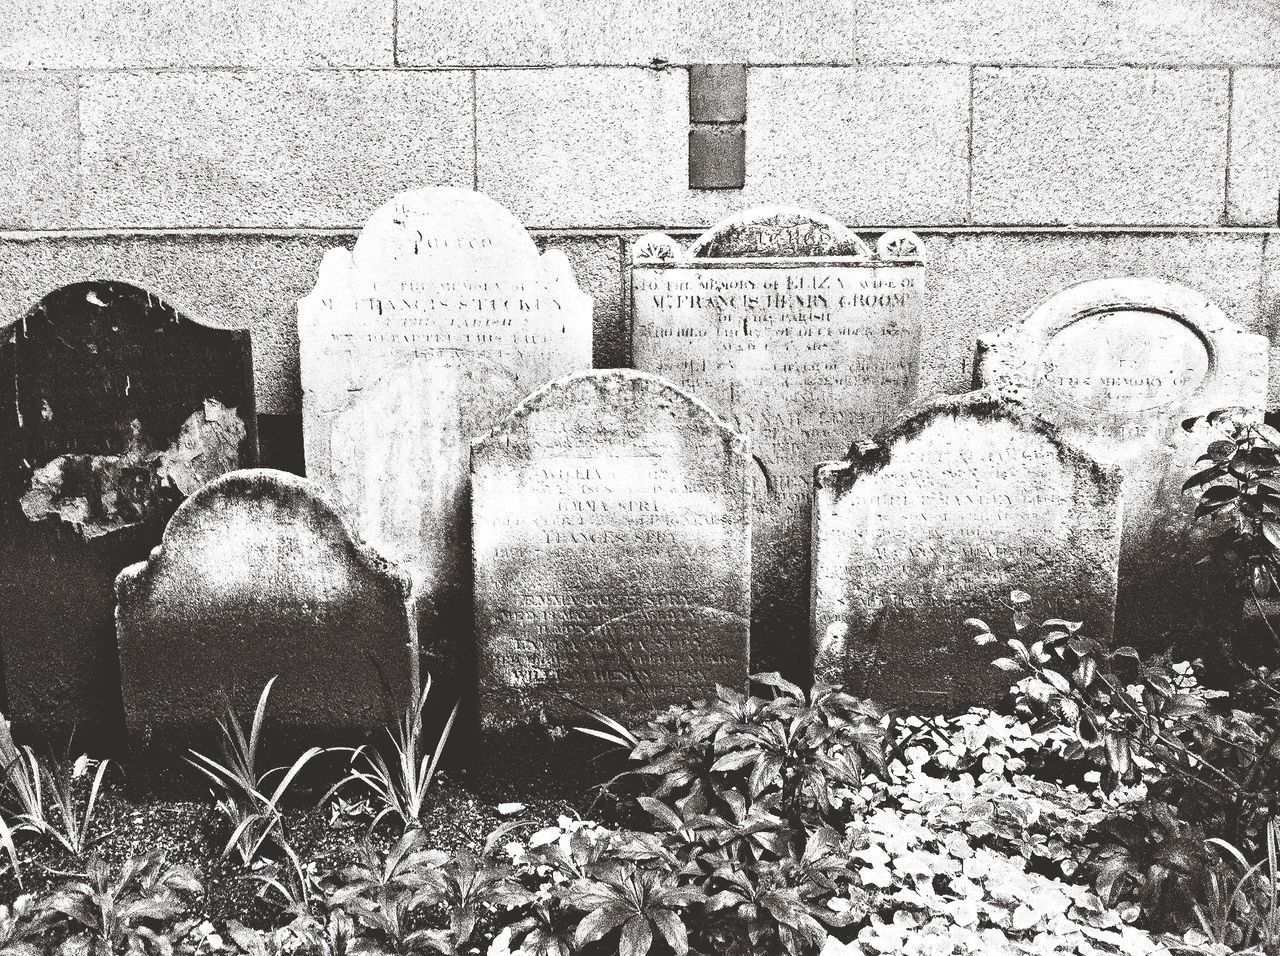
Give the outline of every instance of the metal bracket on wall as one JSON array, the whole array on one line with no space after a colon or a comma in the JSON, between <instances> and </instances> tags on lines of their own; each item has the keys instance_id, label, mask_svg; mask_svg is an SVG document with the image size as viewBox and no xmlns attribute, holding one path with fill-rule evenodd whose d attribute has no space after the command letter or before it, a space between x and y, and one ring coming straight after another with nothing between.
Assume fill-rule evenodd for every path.
<instances>
[{"instance_id":1,"label":"metal bracket on wall","mask_svg":"<svg viewBox=\"0 0 1280 956\"><path fill-rule=\"evenodd\" d=\"M741 64L698 64L689 66L689 189L743 189L745 177L746 66Z\"/></svg>"}]
</instances>

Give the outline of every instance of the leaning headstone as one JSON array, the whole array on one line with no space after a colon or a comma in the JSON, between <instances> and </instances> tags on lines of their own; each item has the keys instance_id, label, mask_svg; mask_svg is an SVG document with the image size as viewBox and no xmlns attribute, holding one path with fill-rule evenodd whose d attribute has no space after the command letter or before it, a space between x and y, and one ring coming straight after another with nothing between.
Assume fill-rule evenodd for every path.
<instances>
[{"instance_id":1,"label":"leaning headstone","mask_svg":"<svg viewBox=\"0 0 1280 956\"><path fill-rule=\"evenodd\" d=\"M406 607L408 577L358 541L335 509L304 479L266 468L229 473L204 487L178 509L149 559L124 570L116 583L121 682L132 747L143 750L206 734L229 700L240 714L251 714L265 683L278 675L269 706L272 726L287 733L303 731L311 738L384 726L389 716L404 707L410 683L409 630Z\"/></svg>"},{"instance_id":2,"label":"leaning headstone","mask_svg":"<svg viewBox=\"0 0 1280 956\"><path fill-rule=\"evenodd\" d=\"M698 396L750 438L757 463L754 528L753 652L758 669L782 669L800 677L808 667L807 639L811 487L813 462L843 455L850 441L890 423L915 396L925 274L923 246L915 235L898 229L882 235L875 250L835 220L799 209L769 208L748 211L719 223L685 250L664 234L645 235L634 248L632 267L633 350L635 367L667 378Z\"/></svg>"},{"instance_id":3,"label":"leaning headstone","mask_svg":"<svg viewBox=\"0 0 1280 956\"><path fill-rule=\"evenodd\" d=\"M882 702L932 714L992 698L1008 687L990 663L995 654L976 646L962 621L978 617L998 629L1009 621L1007 602L1013 590L1025 590L1048 615L1082 621L1087 634L1105 643L1112 637L1120 527L1120 475L1116 466L1102 465L1063 441L1051 426L983 391L936 400L917 409L872 441L854 445L847 460L822 463L816 470L814 517L813 644L815 676Z\"/></svg>"},{"instance_id":4,"label":"leaning headstone","mask_svg":"<svg viewBox=\"0 0 1280 956\"><path fill-rule=\"evenodd\" d=\"M567 699L623 720L714 691L717 684L743 689L748 675L750 599L750 459L747 441L699 401L660 378L625 369L578 374L556 381L527 398L505 421L473 445L472 465L476 627L480 675L479 702L482 732L560 724L572 711Z\"/></svg>"},{"instance_id":5,"label":"leaning headstone","mask_svg":"<svg viewBox=\"0 0 1280 956\"><path fill-rule=\"evenodd\" d=\"M308 477L331 494L363 539L413 573L425 653L444 657L426 664L437 672L450 662L449 638L469 630L468 469L470 439L484 433L522 398L547 381L592 365L592 300L578 288L563 252L540 253L521 223L499 204L471 190L440 186L401 193L372 214L351 251L333 250L324 257L314 290L298 304L306 470Z\"/></svg>"},{"instance_id":6,"label":"leaning headstone","mask_svg":"<svg viewBox=\"0 0 1280 956\"><path fill-rule=\"evenodd\" d=\"M68 285L48 295L0 337L0 635L8 709L18 730L58 746L75 727L79 746L111 745L120 737L121 719L113 615L113 581L123 567L144 557L159 540L165 521L184 498L216 475L257 463L256 420L249 332L205 327L150 293L118 281Z\"/></svg>"},{"instance_id":7,"label":"leaning headstone","mask_svg":"<svg viewBox=\"0 0 1280 956\"><path fill-rule=\"evenodd\" d=\"M1207 552L1208 527L1194 520L1196 498L1180 490L1213 437L1203 426L1187 433L1180 422L1223 407L1242 406L1261 414L1267 392L1267 338L1243 330L1198 292L1162 279L1130 277L1083 282L1056 294L1019 321L979 340L976 364L977 385L996 389L1002 396L1055 423L1065 437L1098 458L1124 467L1125 522L1121 558L1116 630L1124 643L1155 651L1184 640L1190 652L1234 627L1223 583L1214 568L1196 564Z\"/></svg>"}]
</instances>

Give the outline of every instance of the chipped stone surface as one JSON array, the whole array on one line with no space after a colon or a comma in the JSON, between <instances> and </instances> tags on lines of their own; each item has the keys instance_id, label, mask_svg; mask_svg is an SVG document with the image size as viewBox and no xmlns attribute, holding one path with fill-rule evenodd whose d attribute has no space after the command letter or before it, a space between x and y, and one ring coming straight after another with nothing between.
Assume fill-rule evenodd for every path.
<instances>
[{"instance_id":1,"label":"chipped stone surface","mask_svg":"<svg viewBox=\"0 0 1280 956\"><path fill-rule=\"evenodd\" d=\"M402 193L375 212L351 251L333 250L323 260L315 289L298 304L307 474L332 494L363 538L413 573L422 612L424 649L455 638L469 618L467 506L469 443L539 385L592 363L592 302L578 287L563 251L554 248L540 255L523 226L497 203L468 189L436 188Z\"/></svg>"},{"instance_id":2,"label":"chipped stone surface","mask_svg":"<svg viewBox=\"0 0 1280 956\"><path fill-rule=\"evenodd\" d=\"M1119 468L1098 462L1064 442L1048 424L1000 400L994 393L981 391L931 401L911 411L872 442L855 444L848 459L819 464L815 478L812 636L815 676L885 703L933 713L996 697L1008 684L990 665L994 649L977 647L962 622L972 616L999 626L1009 618L1004 602L1015 588L1034 595L1034 610L1084 622L1086 633L1106 643L1112 636L1121 517Z\"/></svg>"},{"instance_id":3,"label":"chipped stone surface","mask_svg":"<svg viewBox=\"0 0 1280 956\"><path fill-rule=\"evenodd\" d=\"M266 681L280 675L271 695L270 718L273 725L316 733L376 729L406 700L409 684L408 576L358 542L332 505L306 480L266 468L228 473L205 486L178 509L148 560L125 569L116 581L121 684L132 745L144 747L154 737L168 731L205 728L223 713L223 690L241 714L250 714Z\"/></svg>"},{"instance_id":4,"label":"chipped stone surface","mask_svg":"<svg viewBox=\"0 0 1280 956\"><path fill-rule=\"evenodd\" d=\"M1261 410L1266 400L1268 371L1267 339L1235 325L1207 296L1176 283L1144 276L1082 282L1054 295L1022 319L979 340L975 381L1055 423L1067 437L1097 458L1124 466L1125 522L1116 626L1125 643L1149 649L1163 648L1176 639L1205 640L1228 625L1218 580L1195 562L1206 553L1207 527L1194 521L1195 496L1182 494L1181 485L1212 438L1203 428L1189 434L1179 426L1184 419L1231 405Z\"/></svg>"},{"instance_id":5,"label":"chipped stone surface","mask_svg":"<svg viewBox=\"0 0 1280 956\"><path fill-rule=\"evenodd\" d=\"M248 332L207 327L183 315L160 298L123 282L74 283L49 294L0 337L0 579L0 633L9 708L19 730L35 729L53 739L74 725L109 734L119 723L111 585L122 566L144 557L177 505L204 480L257 461L256 419Z\"/></svg>"},{"instance_id":6,"label":"chipped stone surface","mask_svg":"<svg viewBox=\"0 0 1280 956\"><path fill-rule=\"evenodd\" d=\"M876 251L838 222L804 210L768 206L730 217L699 237L687 251L666 235L652 234L635 243L632 260L633 355L636 367L666 377L701 398L751 439L758 466L755 485L753 633L757 669L783 668L798 677L806 672L811 481L814 463L843 453L851 442L889 423L915 396L924 293L924 249L913 233L887 232Z\"/></svg>"},{"instance_id":7,"label":"chipped stone surface","mask_svg":"<svg viewBox=\"0 0 1280 956\"><path fill-rule=\"evenodd\" d=\"M564 697L623 719L713 691L717 683L741 689L747 679L750 606L750 459L747 441L698 400L657 376L626 370L579 373L551 383L529 397L491 433L473 443L472 460L476 635L479 657L481 726L489 732L517 726L556 725L573 713Z\"/></svg>"}]
</instances>

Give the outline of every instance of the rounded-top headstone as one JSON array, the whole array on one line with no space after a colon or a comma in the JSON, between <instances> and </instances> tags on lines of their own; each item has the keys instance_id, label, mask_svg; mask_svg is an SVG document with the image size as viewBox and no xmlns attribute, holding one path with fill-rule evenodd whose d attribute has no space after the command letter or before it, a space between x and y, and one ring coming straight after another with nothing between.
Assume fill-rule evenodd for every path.
<instances>
[{"instance_id":1,"label":"rounded-top headstone","mask_svg":"<svg viewBox=\"0 0 1280 956\"><path fill-rule=\"evenodd\" d=\"M788 206L750 209L722 220L685 248L669 236L654 233L637 240L632 257L633 354L635 367L666 377L696 395L750 438L759 467L754 498L754 653L759 669L781 669L802 680L808 667L807 640L811 483L813 463L841 455L849 443L888 424L916 397L926 258L920 238L905 230L890 230L873 247L841 223L818 213Z\"/></svg>"},{"instance_id":2,"label":"rounded-top headstone","mask_svg":"<svg viewBox=\"0 0 1280 956\"><path fill-rule=\"evenodd\" d=\"M747 440L695 398L659 377L628 370L580 373L553 382L527 398L489 434L472 445L473 538L481 726L486 731L559 724L574 713L567 699L625 720L689 698L713 693L717 684L743 689L748 675L750 600L750 459Z\"/></svg>"},{"instance_id":3,"label":"rounded-top headstone","mask_svg":"<svg viewBox=\"0 0 1280 956\"><path fill-rule=\"evenodd\" d=\"M871 441L855 444L847 459L819 464L815 479L812 647L816 677L889 705L905 705L929 714L993 699L1008 686L1007 676L991 668L992 649L975 646L964 619L981 618L998 630L1008 624L1008 596L1017 589L1033 595L1035 612L1083 622L1087 634L1104 643L1112 639L1121 512L1119 469L1097 461L1062 439L1049 423L982 391L925 402Z\"/></svg>"},{"instance_id":4,"label":"rounded-top headstone","mask_svg":"<svg viewBox=\"0 0 1280 956\"><path fill-rule=\"evenodd\" d=\"M1120 464L1125 470L1125 527L1123 535L1117 629L1123 641L1152 651L1185 639L1189 651L1232 626L1222 583L1212 569L1196 563L1207 553L1206 527L1194 521L1195 498L1180 490L1213 437L1204 426L1187 433L1180 423L1222 407L1243 407L1260 417L1267 390L1267 340L1231 322L1221 309L1196 290L1159 278L1124 277L1085 281L1055 294L1019 321L979 339L975 371L976 383L1052 422L1071 440L1099 459Z\"/></svg>"},{"instance_id":5,"label":"rounded-top headstone","mask_svg":"<svg viewBox=\"0 0 1280 956\"><path fill-rule=\"evenodd\" d=\"M271 469L253 469L230 473L205 486L179 508L149 559L125 569L117 579L119 648L124 704L133 746L207 730L224 711L224 692L241 714L251 713L264 684L278 674L270 708L272 725L316 734L379 728L406 704L410 679L407 575L358 541L332 505L306 480Z\"/></svg>"},{"instance_id":6,"label":"rounded-top headstone","mask_svg":"<svg viewBox=\"0 0 1280 956\"><path fill-rule=\"evenodd\" d=\"M530 234L510 212L481 193L453 187L434 187L402 192L373 213L352 249L326 253L313 291L298 303L306 469L308 476L331 495L362 537L412 572L428 666L436 671L452 668L456 636L469 630L470 590L467 519L469 442L544 382L592 365L592 302L576 285L567 259L559 249L539 253Z\"/></svg>"}]
</instances>

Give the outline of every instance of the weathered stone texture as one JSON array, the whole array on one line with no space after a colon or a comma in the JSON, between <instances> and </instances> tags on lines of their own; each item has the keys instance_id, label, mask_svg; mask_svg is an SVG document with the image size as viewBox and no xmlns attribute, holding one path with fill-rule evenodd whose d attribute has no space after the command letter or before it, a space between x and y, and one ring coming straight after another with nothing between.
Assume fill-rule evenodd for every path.
<instances>
[{"instance_id":1,"label":"weathered stone texture","mask_svg":"<svg viewBox=\"0 0 1280 956\"><path fill-rule=\"evenodd\" d=\"M626 720L689 698L713 693L717 683L740 689L747 679L750 606L750 456L746 440L696 399L658 377L627 370L582 373L556 381L530 396L472 450L476 636L479 658L481 726L488 731L561 723L573 712L564 697Z\"/></svg>"},{"instance_id":2,"label":"weathered stone texture","mask_svg":"<svg viewBox=\"0 0 1280 956\"><path fill-rule=\"evenodd\" d=\"M1270 0L1065 0L1053 3L1031 0L881 0L858 6L859 62L1083 65L1280 63L1280 9Z\"/></svg>"},{"instance_id":3,"label":"weathered stone texture","mask_svg":"<svg viewBox=\"0 0 1280 956\"><path fill-rule=\"evenodd\" d=\"M1228 218L1230 222L1245 225L1276 226L1280 218L1280 108L1280 69L1238 69L1233 73L1230 158L1228 177Z\"/></svg>"},{"instance_id":4,"label":"weathered stone texture","mask_svg":"<svg viewBox=\"0 0 1280 956\"><path fill-rule=\"evenodd\" d=\"M873 441L854 445L849 460L820 464L815 475L812 639L815 676L885 703L933 713L991 699L1008 687L1007 677L989 665L999 648L978 648L962 622L973 616L999 627L1009 618L1005 603L1013 589L1031 593L1037 610L1084 622L1085 633L1106 643L1112 637L1120 530L1120 474L1116 466L1102 465L1062 441L1046 423L1005 405L992 393L976 392L935 400L914 410Z\"/></svg>"},{"instance_id":5,"label":"weathered stone texture","mask_svg":"<svg viewBox=\"0 0 1280 956\"><path fill-rule=\"evenodd\" d=\"M265 682L278 675L269 714L274 727L307 730L309 743L325 731L373 730L404 706L409 686L407 577L356 541L343 521L310 483L282 472L256 469L231 473L205 486L176 512L151 558L124 570L117 581L120 666L125 710L133 746L145 746L154 738L171 731L203 731L223 713L223 690L240 713L251 713Z\"/></svg>"},{"instance_id":6,"label":"weathered stone texture","mask_svg":"<svg viewBox=\"0 0 1280 956\"><path fill-rule=\"evenodd\" d=\"M5 145L0 151L0 227L46 228L74 221L79 199L78 169L79 137L75 79L27 74L0 75L0 141Z\"/></svg>"},{"instance_id":7,"label":"weathered stone texture","mask_svg":"<svg viewBox=\"0 0 1280 956\"><path fill-rule=\"evenodd\" d=\"M628 333L622 299L622 239L616 236L592 236L544 235L534 237L540 251L558 249L567 256L573 274L582 290L591 297L593 308L593 366L597 368L625 367L628 350L625 343Z\"/></svg>"},{"instance_id":8,"label":"weathered stone texture","mask_svg":"<svg viewBox=\"0 0 1280 956\"><path fill-rule=\"evenodd\" d=\"M1180 651L1190 657L1231 628L1224 583L1197 561L1209 553L1208 527L1194 519L1195 497L1181 493L1184 480L1199 469L1195 462L1215 436L1211 429L1183 430L1182 421L1227 406L1242 406L1260 415L1267 390L1267 340L1232 323L1213 302L1186 286L1151 278L1130 277L1083 282L1061 291L1019 321L979 339L975 381L1056 425L1063 435L1098 459L1124 468L1125 521L1121 555L1117 625L1125 643L1155 652L1180 641Z\"/></svg>"},{"instance_id":9,"label":"weathered stone texture","mask_svg":"<svg viewBox=\"0 0 1280 956\"><path fill-rule=\"evenodd\" d=\"M459 5L443 4L432 0L403 0L399 8L399 48L401 62L408 65L522 66L691 64L709 62L754 63L766 62L853 63L856 51L856 12L854 4L796 0L783 5L769 0L733 0L712 4L695 4L673 0L635 0L622 4L575 4L566 0L485 0Z\"/></svg>"},{"instance_id":10,"label":"weathered stone texture","mask_svg":"<svg viewBox=\"0 0 1280 956\"><path fill-rule=\"evenodd\" d=\"M969 71L955 67L754 69L749 74L749 121L747 125L747 192L741 203L791 203L808 207L851 223L951 223L968 219Z\"/></svg>"},{"instance_id":11,"label":"weathered stone texture","mask_svg":"<svg viewBox=\"0 0 1280 956\"><path fill-rule=\"evenodd\" d=\"M317 66L391 66L393 0L205 0L199 3L157 2L139 3L134 0L5 0L0 3L0 20L6 27L0 38L0 69L90 69L144 67L258 66L271 68Z\"/></svg>"},{"instance_id":12,"label":"weathered stone texture","mask_svg":"<svg viewBox=\"0 0 1280 956\"><path fill-rule=\"evenodd\" d=\"M807 671L806 622L808 602L811 484L813 463L842 454L851 442L888 425L915 396L925 279L923 248L913 234L898 232L881 241L883 258L838 222L797 208L762 207L725 220L698 238L687 251L663 234L652 234L636 243L632 268L633 360L637 368L663 376L696 395L750 438L757 465L753 535L753 656L756 669L784 671L801 680ZM890 251L895 235L905 244Z\"/></svg>"},{"instance_id":13,"label":"weathered stone texture","mask_svg":"<svg viewBox=\"0 0 1280 956\"><path fill-rule=\"evenodd\" d=\"M248 332L208 328L186 318L152 294L126 284L99 282L68 286L50 294L5 332L0 344L0 634L9 715L21 730L33 730L39 739L57 740L75 725L112 747L121 727L110 586L121 567L144 556L179 503L205 481L257 461L256 422Z\"/></svg>"},{"instance_id":14,"label":"weathered stone texture","mask_svg":"<svg viewBox=\"0 0 1280 956\"><path fill-rule=\"evenodd\" d=\"M351 251L337 249L325 255L314 290L298 303L307 475L332 495L364 539L412 573L422 618L423 650L441 657L432 667L439 672L457 660L461 635L469 631L468 472L470 440L488 431L519 400L549 380L591 366L592 302L577 286L565 254L556 248L541 255L523 226L502 206L472 190L437 188L401 193L375 211Z\"/></svg>"},{"instance_id":15,"label":"weathered stone texture","mask_svg":"<svg viewBox=\"0 0 1280 956\"><path fill-rule=\"evenodd\" d=\"M383 197L407 188L433 184L471 184L473 171L471 79L463 72L320 71L316 72L200 72L91 74L82 78L83 180L85 226L349 226L358 224Z\"/></svg>"},{"instance_id":16,"label":"weathered stone texture","mask_svg":"<svg viewBox=\"0 0 1280 956\"><path fill-rule=\"evenodd\" d=\"M1226 70L1098 69L1016 69L980 68L975 71L973 93L972 218L979 223L1213 224L1223 215L1228 113L1228 83Z\"/></svg>"}]
</instances>

